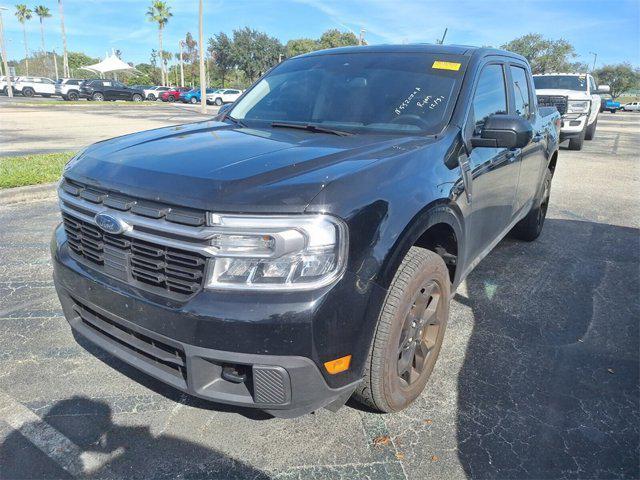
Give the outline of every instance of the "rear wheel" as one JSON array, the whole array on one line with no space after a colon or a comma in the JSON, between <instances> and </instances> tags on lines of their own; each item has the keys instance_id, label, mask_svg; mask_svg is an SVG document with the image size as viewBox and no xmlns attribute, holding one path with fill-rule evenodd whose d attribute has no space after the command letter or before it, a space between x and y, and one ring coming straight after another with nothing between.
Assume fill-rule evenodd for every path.
<instances>
[{"instance_id":1,"label":"rear wheel","mask_svg":"<svg viewBox=\"0 0 640 480\"><path fill-rule=\"evenodd\" d=\"M25 87L22 91L22 95L26 97L33 97L35 93L35 92L32 88L28 87Z\"/></svg>"},{"instance_id":2,"label":"rear wheel","mask_svg":"<svg viewBox=\"0 0 640 480\"><path fill-rule=\"evenodd\" d=\"M354 394L356 400L382 412L395 412L403 409L413 402L423 391L433 369L441 347L449 312L450 286L449 272L442 258L432 251L413 246L403 260L392 282L381 311L369 356L366 363L364 379Z\"/></svg>"},{"instance_id":3,"label":"rear wheel","mask_svg":"<svg viewBox=\"0 0 640 480\"><path fill-rule=\"evenodd\" d=\"M78 93L74 91L70 91L65 98L71 101L76 101L79 99L79 95Z\"/></svg>"},{"instance_id":4,"label":"rear wheel","mask_svg":"<svg viewBox=\"0 0 640 480\"><path fill-rule=\"evenodd\" d=\"M152 101L156 101L156 98L154 94L149 94L147 98L147 100Z\"/></svg>"},{"instance_id":5,"label":"rear wheel","mask_svg":"<svg viewBox=\"0 0 640 480\"><path fill-rule=\"evenodd\" d=\"M95 101L104 101L104 95L100 92L96 92L92 95L92 99Z\"/></svg>"},{"instance_id":6,"label":"rear wheel","mask_svg":"<svg viewBox=\"0 0 640 480\"><path fill-rule=\"evenodd\" d=\"M597 125L597 117L596 120L589 126L587 128L585 136L585 140L589 140L588 141L592 140L595 136Z\"/></svg>"},{"instance_id":7,"label":"rear wheel","mask_svg":"<svg viewBox=\"0 0 640 480\"><path fill-rule=\"evenodd\" d=\"M192 104L196 104L198 101L196 97L191 97L190 99L190 103Z\"/></svg>"},{"instance_id":8,"label":"rear wheel","mask_svg":"<svg viewBox=\"0 0 640 480\"><path fill-rule=\"evenodd\" d=\"M138 94L133 94L132 97L132 101L137 102L141 102L143 99L142 95Z\"/></svg>"},{"instance_id":9,"label":"rear wheel","mask_svg":"<svg viewBox=\"0 0 640 480\"><path fill-rule=\"evenodd\" d=\"M538 200L536 202L525 218L515 225L511 232L512 236L518 239L526 241L532 241L538 238L542 231L549 203L551 186L552 179L553 175L551 171L547 169L544 180L543 189Z\"/></svg>"}]
</instances>

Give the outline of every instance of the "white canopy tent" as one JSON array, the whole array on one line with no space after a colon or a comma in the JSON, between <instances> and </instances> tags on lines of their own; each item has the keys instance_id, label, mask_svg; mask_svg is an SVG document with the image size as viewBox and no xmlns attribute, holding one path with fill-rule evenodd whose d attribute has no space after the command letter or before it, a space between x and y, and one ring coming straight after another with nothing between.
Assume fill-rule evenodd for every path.
<instances>
[{"instance_id":1,"label":"white canopy tent","mask_svg":"<svg viewBox=\"0 0 640 480\"><path fill-rule=\"evenodd\" d=\"M101 76L106 73L122 71L135 71L136 69L123 61L114 54L106 56L104 60L98 63L92 65L80 67L82 69L94 72L100 74Z\"/></svg>"}]
</instances>

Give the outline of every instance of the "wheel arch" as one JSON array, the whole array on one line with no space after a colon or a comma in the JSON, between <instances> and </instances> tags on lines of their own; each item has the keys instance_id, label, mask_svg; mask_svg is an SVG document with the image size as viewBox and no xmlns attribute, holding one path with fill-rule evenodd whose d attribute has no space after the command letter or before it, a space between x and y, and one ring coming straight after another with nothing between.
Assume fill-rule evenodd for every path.
<instances>
[{"instance_id":1,"label":"wheel arch","mask_svg":"<svg viewBox=\"0 0 640 480\"><path fill-rule=\"evenodd\" d=\"M464 235L462 216L458 209L444 200L435 202L425 207L414 216L401 233L383 261L378 282L384 289L388 288L403 258L412 246L417 246L431 250L440 255L443 259L448 268L452 285L457 285L463 268L459 268L461 261L464 257L463 243Z\"/></svg>"}]
</instances>

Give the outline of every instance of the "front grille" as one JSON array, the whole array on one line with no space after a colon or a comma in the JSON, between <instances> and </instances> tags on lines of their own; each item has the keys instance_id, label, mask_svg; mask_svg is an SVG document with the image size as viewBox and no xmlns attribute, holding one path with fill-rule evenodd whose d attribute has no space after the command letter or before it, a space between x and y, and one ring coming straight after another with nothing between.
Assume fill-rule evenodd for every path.
<instances>
[{"instance_id":1,"label":"front grille","mask_svg":"<svg viewBox=\"0 0 640 480\"><path fill-rule=\"evenodd\" d=\"M74 300L75 301L74 310L84 325L92 330L97 334L127 349L130 353L160 369L185 381L187 377L186 366L186 357L182 348L145 335L123 325Z\"/></svg>"},{"instance_id":2,"label":"front grille","mask_svg":"<svg viewBox=\"0 0 640 480\"><path fill-rule=\"evenodd\" d=\"M567 104L568 100L566 96L540 95L537 96L539 106L544 107L555 107L562 116L567 112Z\"/></svg>"},{"instance_id":3,"label":"front grille","mask_svg":"<svg viewBox=\"0 0 640 480\"><path fill-rule=\"evenodd\" d=\"M200 254L145 241L119 234L115 235L103 231L97 226L67 214L63 213L64 226L70 249L75 256L106 274L155 292L175 295L183 297L192 295L203 287L206 258Z\"/></svg>"}]
</instances>

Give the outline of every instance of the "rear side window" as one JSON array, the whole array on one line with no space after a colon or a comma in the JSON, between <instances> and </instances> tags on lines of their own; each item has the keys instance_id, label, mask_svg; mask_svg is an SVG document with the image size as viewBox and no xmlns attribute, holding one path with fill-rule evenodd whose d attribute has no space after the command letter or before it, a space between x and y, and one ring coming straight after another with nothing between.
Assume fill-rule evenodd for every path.
<instances>
[{"instance_id":1,"label":"rear side window","mask_svg":"<svg viewBox=\"0 0 640 480\"><path fill-rule=\"evenodd\" d=\"M527 73L525 69L515 66L511 66L510 68L512 80L515 102L514 108L517 115L527 118L529 118L531 110L530 109L530 99L529 86L527 80Z\"/></svg>"},{"instance_id":2,"label":"rear side window","mask_svg":"<svg viewBox=\"0 0 640 480\"><path fill-rule=\"evenodd\" d=\"M506 92L503 69L501 65L494 64L486 66L482 71L477 85L474 97L473 104L475 123L477 127L483 125L486 118L493 114L503 114L507 112L507 107Z\"/></svg>"}]
</instances>

